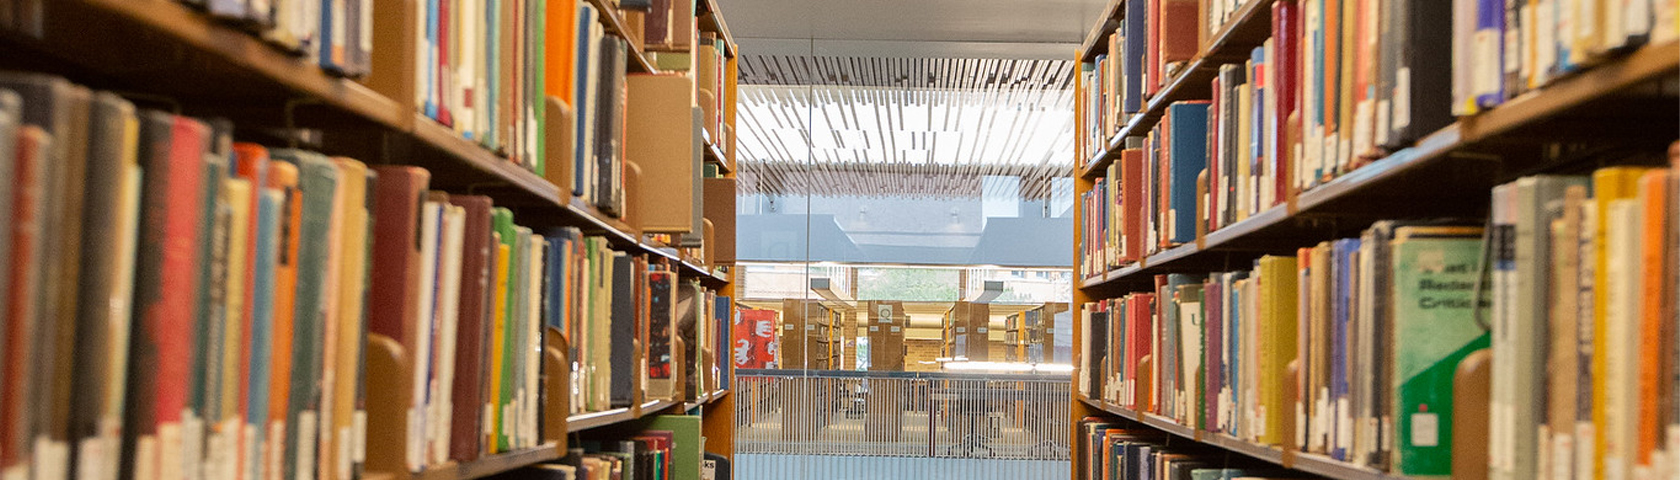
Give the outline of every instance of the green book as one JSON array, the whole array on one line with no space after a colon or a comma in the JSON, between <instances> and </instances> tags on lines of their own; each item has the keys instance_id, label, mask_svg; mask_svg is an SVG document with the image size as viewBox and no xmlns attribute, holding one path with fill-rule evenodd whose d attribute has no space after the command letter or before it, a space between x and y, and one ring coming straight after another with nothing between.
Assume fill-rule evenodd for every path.
<instances>
[{"instance_id":1,"label":"green book","mask_svg":"<svg viewBox=\"0 0 1680 480\"><path fill-rule=\"evenodd\" d=\"M1394 473L1405 475L1450 475L1451 468L1454 373L1460 361L1471 353L1490 346L1490 333L1476 321L1474 292L1481 259L1481 228L1472 227L1402 227L1396 230L1392 246L1393 279L1392 284L1394 377L1396 401L1393 418L1396 422Z\"/></svg>"},{"instance_id":2,"label":"green book","mask_svg":"<svg viewBox=\"0 0 1680 480\"><path fill-rule=\"evenodd\" d=\"M688 415L659 415L646 425L646 430L659 430L672 432L671 457L669 461L670 468L669 475L655 478L692 479L700 479L700 470L703 457L704 442L701 429L701 417Z\"/></svg>"},{"instance_id":3,"label":"green book","mask_svg":"<svg viewBox=\"0 0 1680 480\"><path fill-rule=\"evenodd\" d=\"M501 340L493 355L502 356L500 371L491 373L499 379L497 391L491 392L495 397L492 422L493 434L497 451L507 451L509 447L509 436L512 432L508 418L513 412L511 406L516 378L514 374L514 340L511 331L515 322L521 282L520 251L519 228L513 224L513 213L506 208L498 207L492 212L492 228L501 243L509 249L507 269L497 274L506 278L506 291L503 300L505 306L502 318L497 318L495 327Z\"/></svg>"},{"instance_id":4,"label":"green book","mask_svg":"<svg viewBox=\"0 0 1680 480\"><path fill-rule=\"evenodd\" d=\"M328 278L327 264L330 250L337 246L330 233L339 178L337 167L333 161L317 153L299 150L277 149L270 152L271 159L295 164L299 172L299 190L302 197L302 220L298 253L291 382L286 427L284 478L293 478L300 463L313 468L316 455L322 353L321 344L325 326L325 288Z\"/></svg>"}]
</instances>

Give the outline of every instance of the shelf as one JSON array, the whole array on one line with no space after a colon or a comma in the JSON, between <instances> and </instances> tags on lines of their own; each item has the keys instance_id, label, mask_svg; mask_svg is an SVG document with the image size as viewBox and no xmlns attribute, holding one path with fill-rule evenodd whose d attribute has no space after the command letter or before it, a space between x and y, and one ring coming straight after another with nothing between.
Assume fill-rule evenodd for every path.
<instances>
[{"instance_id":1,"label":"shelf","mask_svg":"<svg viewBox=\"0 0 1680 480\"><path fill-rule=\"evenodd\" d=\"M1267 253L1286 254L1311 242L1356 234L1377 220L1399 218L1444 218L1476 213L1487 204L1487 191L1506 177L1526 171L1526 155L1506 155L1511 158L1500 162L1500 152L1519 152L1520 136L1556 140L1556 129L1580 129L1580 123L1591 123L1595 100L1604 100L1609 104L1596 110L1616 109L1624 103L1641 101L1616 98L1622 91L1680 73L1680 42L1647 47L1511 100L1479 115L1463 118L1421 139L1417 143L1297 195L1293 202L1285 202L1207 234L1201 241L1163 250L1135 263L1086 278L1079 284L1085 290L1102 291L1147 284L1150 276L1160 273L1218 271L1247 267L1244 263ZM1646 130L1673 132L1674 118L1643 125L1616 125L1608 126L1641 135ZM1427 184L1432 195L1426 200L1417 194L1416 185ZM1577 112L1587 117L1575 122L1564 121Z\"/></svg>"},{"instance_id":2,"label":"shelf","mask_svg":"<svg viewBox=\"0 0 1680 480\"><path fill-rule=\"evenodd\" d=\"M1377 470L1340 461L1323 455L1300 452L1286 452L1279 448L1246 441L1221 433L1195 430L1154 414L1137 412L1109 403L1084 397L1076 393L1075 397L1090 406L1115 416L1136 422L1183 439L1216 447L1286 468L1342 480L1407 480L1404 476L1390 475Z\"/></svg>"},{"instance_id":3,"label":"shelf","mask_svg":"<svg viewBox=\"0 0 1680 480\"><path fill-rule=\"evenodd\" d=\"M455 161L496 179L529 198L525 203L534 203L550 207L562 205L566 197L557 186L534 172L514 163L479 144L463 137L456 131L420 114L416 114L412 120L412 136L421 143L442 152ZM434 171L434 179L443 176Z\"/></svg>"},{"instance_id":4,"label":"shelf","mask_svg":"<svg viewBox=\"0 0 1680 480\"><path fill-rule=\"evenodd\" d=\"M1110 140L1106 149L1097 153L1081 172L1083 178L1091 179L1102 175L1108 164L1117 157L1125 137L1142 135L1156 124L1164 114L1167 106L1177 101L1209 99L1211 95L1211 81L1217 76L1220 65L1244 61L1248 58L1252 49L1263 44L1270 35L1270 13L1272 0L1247 0L1221 29L1211 37L1211 41L1189 62L1148 100L1143 111L1132 116Z\"/></svg>"},{"instance_id":5,"label":"shelf","mask_svg":"<svg viewBox=\"0 0 1680 480\"><path fill-rule=\"evenodd\" d=\"M1105 20L1101 23L1097 24L1085 37L1079 50L1082 62L1092 61L1095 57L1099 47L1106 49L1106 45L1101 43L1106 36L1117 29L1121 15L1121 8L1126 0L1110 0L1104 8L1100 17Z\"/></svg>"},{"instance_id":6,"label":"shelf","mask_svg":"<svg viewBox=\"0 0 1680 480\"><path fill-rule=\"evenodd\" d=\"M718 33L725 45L725 55L730 58L736 58L738 48L717 4L717 0L698 0L697 16L700 20L699 25L701 30Z\"/></svg>"},{"instance_id":7,"label":"shelf","mask_svg":"<svg viewBox=\"0 0 1680 480\"><path fill-rule=\"evenodd\" d=\"M609 0L587 0L597 11L599 20L609 34L615 35L626 41L630 58L628 63L632 72L643 73L652 73L657 71L652 62L648 60L642 44L631 40L623 17L616 5L609 4Z\"/></svg>"},{"instance_id":8,"label":"shelf","mask_svg":"<svg viewBox=\"0 0 1680 480\"><path fill-rule=\"evenodd\" d=\"M430 467L420 472L409 475L402 475L387 473L370 473L367 478L391 480L406 477L413 480L459 480L483 478L524 467L561 458L563 453L556 443L547 443L536 447L491 455L470 462L460 463L449 463Z\"/></svg>"},{"instance_id":9,"label":"shelf","mask_svg":"<svg viewBox=\"0 0 1680 480\"><path fill-rule=\"evenodd\" d=\"M519 468L539 463L558 459L562 457L562 453L556 444L550 443L538 447L499 454L466 463L457 465L458 473L452 478L465 479L474 479L487 477Z\"/></svg>"},{"instance_id":10,"label":"shelf","mask_svg":"<svg viewBox=\"0 0 1680 480\"><path fill-rule=\"evenodd\" d=\"M717 166L721 174L731 174L733 170L729 164L728 158L719 146L712 142L708 136L705 142L704 151L704 159L706 163Z\"/></svg>"},{"instance_id":11,"label":"shelf","mask_svg":"<svg viewBox=\"0 0 1680 480\"><path fill-rule=\"evenodd\" d=\"M637 418L626 406L605 411L576 414L567 418L567 429L568 433L581 431L603 426L625 422Z\"/></svg>"}]
</instances>

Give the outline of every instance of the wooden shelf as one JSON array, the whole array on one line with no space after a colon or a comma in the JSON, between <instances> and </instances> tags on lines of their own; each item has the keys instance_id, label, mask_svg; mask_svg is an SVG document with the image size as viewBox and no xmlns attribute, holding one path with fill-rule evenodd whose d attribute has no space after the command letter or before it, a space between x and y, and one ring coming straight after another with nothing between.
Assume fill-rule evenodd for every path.
<instances>
[{"instance_id":1,"label":"wooden shelf","mask_svg":"<svg viewBox=\"0 0 1680 480\"><path fill-rule=\"evenodd\" d=\"M600 412L583 413L570 416L567 420L567 429L568 433L581 431L599 427L633 420L637 418L627 406Z\"/></svg>"},{"instance_id":2,"label":"wooden shelf","mask_svg":"<svg viewBox=\"0 0 1680 480\"><path fill-rule=\"evenodd\" d=\"M609 4L608 0L588 0L596 9L598 13L598 18L608 33L626 40L627 50L630 54L628 63L632 72L645 73L653 73L658 71L652 62L648 60L644 46L630 39L624 18L615 5Z\"/></svg>"},{"instance_id":3,"label":"wooden shelf","mask_svg":"<svg viewBox=\"0 0 1680 480\"><path fill-rule=\"evenodd\" d=\"M700 20L699 25L701 30L717 33L722 39L725 45L725 55L729 58L736 58L738 48L717 4L717 0L698 0L697 16Z\"/></svg>"},{"instance_id":4,"label":"wooden shelf","mask_svg":"<svg viewBox=\"0 0 1680 480\"><path fill-rule=\"evenodd\" d=\"M1167 418L1149 413L1138 412L1105 402L1076 395L1078 400L1094 408L1115 416L1136 422L1174 436L1247 456L1260 461L1291 469L1340 480L1404 480L1408 477L1388 474L1374 469L1336 460L1327 456L1302 452L1286 451L1274 446L1262 445L1232 437L1222 433L1197 430L1179 424Z\"/></svg>"},{"instance_id":5,"label":"wooden shelf","mask_svg":"<svg viewBox=\"0 0 1680 480\"><path fill-rule=\"evenodd\" d=\"M547 443L536 447L495 454L465 463L449 463L430 467L420 472L405 477L414 480L463 480L484 478L535 464L556 460L562 457L563 453L556 443ZM395 480L406 475L382 473L369 473L368 479L377 479Z\"/></svg>"},{"instance_id":6,"label":"wooden shelf","mask_svg":"<svg viewBox=\"0 0 1680 480\"><path fill-rule=\"evenodd\" d=\"M563 456L557 444L550 443L534 448L504 453L457 465L458 473L452 478L463 479L473 479L486 477L534 464L558 459Z\"/></svg>"},{"instance_id":7,"label":"wooden shelf","mask_svg":"<svg viewBox=\"0 0 1680 480\"><path fill-rule=\"evenodd\" d=\"M1273 0L1247 0L1203 49L1145 103L1144 110L1132 116L1109 141L1106 149L1097 153L1081 172L1081 176L1089 179L1101 176L1110 162L1118 157L1124 138L1142 135L1157 124L1171 103L1186 100L1203 100L1211 97L1211 81L1217 76L1220 65L1247 60L1253 48L1262 45L1270 33L1270 7Z\"/></svg>"},{"instance_id":8,"label":"wooden shelf","mask_svg":"<svg viewBox=\"0 0 1680 480\"><path fill-rule=\"evenodd\" d=\"M1106 53L1106 44L1102 43L1104 38L1118 28L1122 13L1121 8L1126 0L1110 0L1104 8L1100 17L1103 21L1095 25L1091 31L1084 37L1079 50L1082 62L1088 62L1093 60L1100 50Z\"/></svg>"},{"instance_id":9,"label":"wooden shelf","mask_svg":"<svg viewBox=\"0 0 1680 480\"><path fill-rule=\"evenodd\" d=\"M1591 111L1595 100L1611 98L1629 89L1675 75L1680 69L1680 42L1646 47L1507 102L1479 115L1463 118L1405 148L1302 193L1293 199L1209 233L1197 243L1180 245L1149 256L1138 262L1082 279L1081 288L1102 293L1146 284L1153 274L1172 272L1206 272L1243 268L1249 260L1268 253L1286 254L1312 242L1356 234L1377 220L1399 218L1442 218L1469 215L1476 218L1487 203L1487 190L1525 170L1525 162L1536 162L1514 154L1512 160L1500 161L1500 150L1526 152L1512 147L1524 137L1555 139L1535 130L1554 126L1577 111ZM1647 125L1622 127L1628 130L1650 129L1673 132L1674 119ZM1422 202L1416 194L1416 185L1427 185L1437 198Z\"/></svg>"}]
</instances>

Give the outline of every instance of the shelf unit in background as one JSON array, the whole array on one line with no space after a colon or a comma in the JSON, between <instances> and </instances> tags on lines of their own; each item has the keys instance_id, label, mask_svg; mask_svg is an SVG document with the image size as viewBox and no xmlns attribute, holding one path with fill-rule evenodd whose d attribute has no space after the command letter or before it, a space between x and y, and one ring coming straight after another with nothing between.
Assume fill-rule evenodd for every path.
<instances>
[{"instance_id":1,"label":"shelf unit in background","mask_svg":"<svg viewBox=\"0 0 1680 480\"><path fill-rule=\"evenodd\" d=\"M240 127L240 135L361 159L370 164L405 164L430 169L433 189L486 195L514 211L521 224L532 227L571 226L608 239L613 248L664 259L685 279L696 279L722 296L733 297L732 262L713 264L646 240L639 231L587 204L544 178L425 116L406 102L390 98L359 81L329 74L309 59L280 50L250 32L172 0L51 0L40 2L41 29L32 33L0 26L0 69L36 71L65 76L78 84L121 94L142 105L194 116L227 118ZM689 403L665 399L626 409L570 416L567 433L629 422L655 414L704 409L706 431L728 431L730 435L713 434L707 450L730 455L732 436L733 410L727 390L718 390ZM562 457L566 447L565 437L532 448L489 455L471 462L435 466L415 475L368 471L368 479L419 478L433 480L481 478ZM726 46L726 98L734 99L737 47L714 0L698 0L696 12L699 29L719 33ZM733 145L721 145L708 135L704 140L704 162L717 165L722 175L733 176ZM627 28L615 6L604 0L586 0L604 13L599 19L609 34L621 35ZM369 372L399 368L398 356L371 345L367 349ZM629 72L657 71L640 45L630 44ZM726 101L725 124L733 129L736 106ZM373 56L414 54L374 50Z\"/></svg>"},{"instance_id":2,"label":"shelf unit in background","mask_svg":"<svg viewBox=\"0 0 1680 480\"><path fill-rule=\"evenodd\" d=\"M1263 254L1294 254L1297 248L1327 240L1355 236L1378 220L1401 218L1486 218L1489 192L1494 186L1531 174L1592 166L1550 156L1547 143L1575 140L1609 143L1622 141L1664 152L1680 120L1680 113L1671 108L1651 108L1653 98L1673 104L1674 86L1680 77L1680 42L1648 44L1532 90L1475 115L1463 117L1413 143L1305 191L1292 191L1281 203L1211 231L1198 233L1196 241L1157 251L1132 264L1097 272L1081 272L1077 250L1074 268L1079 278L1073 296L1075 306L1153 288L1155 274L1204 273L1244 269ZM1232 13L1227 24L1207 36L1197 55L1168 77L1155 95L1144 100L1142 111L1120 120L1117 133L1075 161L1075 198L1082 198L1118 159L1127 137L1147 135L1174 101L1210 99L1212 81L1223 63L1240 63L1270 36L1272 0L1246 0ZM1342 480L1398 480L1404 477L1319 455L1249 442L1220 433L1195 430L1154 414L1134 411L1081 395L1076 387L1070 394L1072 425L1091 414L1116 417L1166 434L1293 470ZM1119 28L1125 0L1113 0L1105 7L1103 17L1085 37L1077 58L1088 63L1107 49L1105 37ZM1074 452L1074 478L1078 479L1084 457ZM1076 221L1074 245L1080 245L1086 233ZM1074 345L1081 344L1084 329L1074 326ZM1076 219L1085 217L1084 206L1076 204ZM1075 366L1082 365L1075 350Z\"/></svg>"}]
</instances>

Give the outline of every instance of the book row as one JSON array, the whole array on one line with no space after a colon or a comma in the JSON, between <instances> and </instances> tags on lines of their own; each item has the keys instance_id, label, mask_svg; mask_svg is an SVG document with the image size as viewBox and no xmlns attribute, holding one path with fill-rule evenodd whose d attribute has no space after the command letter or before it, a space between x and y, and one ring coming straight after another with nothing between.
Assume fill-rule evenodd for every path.
<instances>
[{"instance_id":1,"label":"book row","mask_svg":"<svg viewBox=\"0 0 1680 480\"><path fill-rule=\"evenodd\" d=\"M1672 168L1608 167L1587 176L1531 176L1494 188L1489 226L1450 221L1381 221L1359 235L1300 249L1295 256L1263 256L1247 271L1158 275L1155 290L1083 305L1084 337L1078 387L1083 394L1141 412L1159 414L1188 427L1227 434L1244 441L1301 450L1402 475L1449 475L1457 455L1484 454L1492 478L1655 478L1675 472L1680 413L1672 407L1678 362L1675 272L1679 271L1674 214L1680 178ZM1467 420L1454 416L1468 398L1460 372L1482 362L1491 365L1490 403L1476 406L1489 430L1486 439L1453 430Z\"/></svg>"},{"instance_id":2,"label":"book row","mask_svg":"<svg viewBox=\"0 0 1680 480\"><path fill-rule=\"evenodd\" d=\"M1176 442L1158 432L1146 428L1128 427L1096 417L1088 417L1078 422L1076 433L1077 451L1083 453L1082 467L1076 473L1076 478L1085 480L1246 480L1309 478L1274 466L1270 467L1261 464L1247 465L1240 459L1234 461L1225 453L1194 443Z\"/></svg>"},{"instance_id":3,"label":"book row","mask_svg":"<svg viewBox=\"0 0 1680 480\"><path fill-rule=\"evenodd\" d=\"M728 356L718 354L730 345L736 320L731 299L703 288L696 280L680 278L664 261L612 250L601 237L590 237L579 244L563 278L579 288L567 290L569 296L554 318L577 319L559 327L570 340L573 377L570 413L597 412L661 399L691 401L728 386Z\"/></svg>"},{"instance_id":4,"label":"book row","mask_svg":"<svg viewBox=\"0 0 1680 480\"><path fill-rule=\"evenodd\" d=\"M648 428L632 433L616 432L606 436L589 436L580 441L581 445L570 449L567 456L555 463L538 465L515 474L519 478L554 480L667 480L697 478L731 479L730 462L726 457L703 451L700 446L699 417L664 415L653 417Z\"/></svg>"},{"instance_id":5,"label":"book row","mask_svg":"<svg viewBox=\"0 0 1680 480\"><path fill-rule=\"evenodd\" d=\"M566 227L538 232L516 224L511 212L485 197L430 191L428 171L233 141L232 125L141 109L111 93L89 90L53 76L0 72L0 212L0 264L9 265L0 279L0 372L9 388L0 399L0 470L33 478L358 478L363 470L411 471L541 444L543 412L544 348L583 319L579 251L603 241ZM402 378L369 378L371 356L383 342L394 342ZM378 409L407 412L395 418L372 415ZM709 324L693 327L710 336L716 331ZM368 406L376 398L402 401ZM649 267L672 277L668 266Z\"/></svg>"},{"instance_id":6,"label":"book row","mask_svg":"<svg viewBox=\"0 0 1680 480\"><path fill-rule=\"evenodd\" d=\"M647 171L664 171L665 155L699 158L700 148L665 147L672 139L692 133L697 144L703 130L720 145L727 144L723 113L727 102L725 40L697 28L694 0L650 0L596 3L574 0L557 3L525 0L441 0L405 2L370 0L305 1L301 0L181 0L229 24L265 38L284 50L314 59L329 73L349 77L558 185L614 218L626 216L626 165L631 161ZM649 96L626 77L626 71L641 71L643 45L658 49L658 68L640 75L661 72L688 80L664 79L659 88L677 89ZM664 109L653 115L633 96L664 102L681 94L696 111L674 115Z\"/></svg>"},{"instance_id":7,"label":"book row","mask_svg":"<svg viewBox=\"0 0 1680 480\"><path fill-rule=\"evenodd\" d=\"M1090 273L1124 265L1163 248L1190 241L1199 230L1210 232L1286 201L1291 194L1313 188L1406 146L1451 123L1455 115L1469 115L1645 44L1674 41L1676 1L1639 1L1606 18L1606 2L1592 0L1531 2L1319 0L1271 1L1269 16L1271 36L1259 45L1241 50L1246 60L1218 65L1206 99L1179 101L1161 108L1162 122L1150 131L1132 131L1119 144L1114 161L1085 201L1098 215L1088 216L1084 263ZM1224 24L1198 19L1229 19L1236 10L1226 2L1204 2L1209 10L1198 16L1196 2L1155 0L1126 3L1118 29L1107 38L1107 51L1084 65L1080 159L1103 153L1129 120L1148 113L1148 101L1160 92ZM1469 80L1500 79L1501 69L1523 81L1492 82L1493 94L1461 99ZM1462 31L1465 22L1487 22L1491 29ZM1436 35L1431 27L1454 24L1454 35Z\"/></svg>"}]
</instances>

